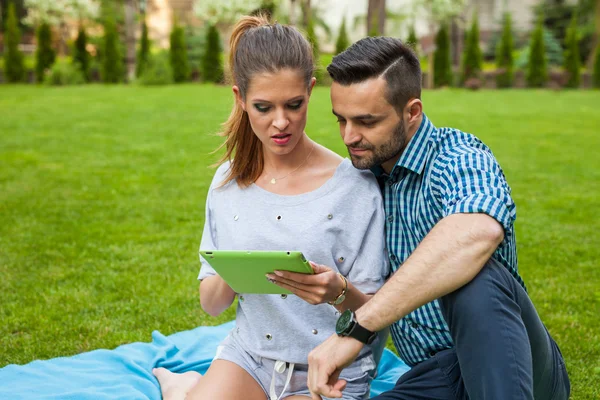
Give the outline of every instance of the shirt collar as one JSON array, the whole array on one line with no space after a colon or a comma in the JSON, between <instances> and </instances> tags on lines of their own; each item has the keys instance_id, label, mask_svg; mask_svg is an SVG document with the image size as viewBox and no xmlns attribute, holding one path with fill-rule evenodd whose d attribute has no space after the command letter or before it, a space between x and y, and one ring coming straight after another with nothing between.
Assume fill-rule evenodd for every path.
<instances>
[{"instance_id":1,"label":"shirt collar","mask_svg":"<svg viewBox=\"0 0 600 400\"><path fill-rule=\"evenodd\" d=\"M411 139L402 154L393 168L390 177L393 179L397 179L403 167L415 173L420 174L422 173L427 162L427 157L430 149L429 142L436 129L424 113L420 126L417 131ZM380 164L371 169L376 177L384 176L385 172Z\"/></svg>"}]
</instances>

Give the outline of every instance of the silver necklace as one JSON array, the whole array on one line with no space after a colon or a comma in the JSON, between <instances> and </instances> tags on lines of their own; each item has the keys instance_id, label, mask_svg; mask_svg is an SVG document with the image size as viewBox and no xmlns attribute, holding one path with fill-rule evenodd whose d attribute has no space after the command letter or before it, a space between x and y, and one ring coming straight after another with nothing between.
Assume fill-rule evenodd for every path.
<instances>
[{"instance_id":1,"label":"silver necklace","mask_svg":"<svg viewBox=\"0 0 600 400\"><path fill-rule=\"evenodd\" d=\"M315 147L314 143L311 149L311 150L304 161L294 169L285 175L281 177L275 178L277 177L272 177L270 181L271 184L276 184L278 180L280 180L284 179L290 175L295 172L305 164L308 160L312 154L313 151Z\"/></svg>"}]
</instances>

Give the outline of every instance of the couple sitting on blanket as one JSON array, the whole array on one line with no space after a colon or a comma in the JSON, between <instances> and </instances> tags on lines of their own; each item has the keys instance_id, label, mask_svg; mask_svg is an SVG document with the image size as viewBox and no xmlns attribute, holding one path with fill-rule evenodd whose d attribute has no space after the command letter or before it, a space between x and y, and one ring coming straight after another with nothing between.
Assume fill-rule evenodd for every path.
<instances>
[{"instance_id":1,"label":"couple sitting on blanket","mask_svg":"<svg viewBox=\"0 0 600 400\"><path fill-rule=\"evenodd\" d=\"M294 296L237 294L203 259L199 278L201 307L213 317L223 312L239 296L235 328L223 342L205 376L192 372L177 375L162 368L154 369L165 399L366 399L377 366L373 350L381 340L377 332L391 325L392 338L400 356L412 369L401 377L392 391L381 394L377 399L566 399L569 394L569 381L559 349L539 319L517 271L514 229L515 209L506 180L491 151L475 137L455 129L435 128L422 111L420 64L414 53L397 39L382 37L362 39L335 58L327 69L332 78L331 102L350 161L311 140L305 132L308 104L315 82L311 47L298 30L257 17L243 17L232 32L229 60L235 103L224 130L226 152L209 189L201 249L301 250L311 262L315 275L305 275L279 271L267 277L274 284L290 290Z\"/></svg>"}]
</instances>

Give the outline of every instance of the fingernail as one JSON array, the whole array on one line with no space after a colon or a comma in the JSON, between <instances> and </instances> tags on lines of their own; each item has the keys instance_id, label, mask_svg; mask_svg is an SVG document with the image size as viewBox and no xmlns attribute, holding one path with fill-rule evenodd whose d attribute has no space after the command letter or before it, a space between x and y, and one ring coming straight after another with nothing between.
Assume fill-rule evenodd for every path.
<instances>
[{"instance_id":1,"label":"fingernail","mask_svg":"<svg viewBox=\"0 0 600 400\"><path fill-rule=\"evenodd\" d=\"M273 275L266 275L266 278L269 282L274 283L275 281L272 276Z\"/></svg>"},{"instance_id":2,"label":"fingernail","mask_svg":"<svg viewBox=\"0 0 600 400\"><path fill-rule=\"evenodd\" d=\"M278 276L283 276L282 272L278 271L274 271L274 273Z\"/></svg>"}]
</instances>

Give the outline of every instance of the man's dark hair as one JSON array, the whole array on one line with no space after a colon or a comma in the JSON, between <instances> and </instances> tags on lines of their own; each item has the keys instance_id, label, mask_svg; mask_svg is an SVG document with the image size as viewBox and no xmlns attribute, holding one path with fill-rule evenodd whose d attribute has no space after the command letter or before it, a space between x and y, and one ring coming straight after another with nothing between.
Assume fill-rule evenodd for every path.
<instances>
[{"instance_id":1,"label":"man's dark hair","mask_svg":"<svg viewBox=\"0 0 600 400\"><path fill-rule=\"evenodd\" d=\"M411 98L420 98L422 75L419 61L413 50L398 39L387 37L367 37L356 42L346 50L333 58L332 63L328 66L327 70L333 81L342 85L348 85L383 76L387 83L386 99L399 113Z\"/></svg>"}]
</instances>

